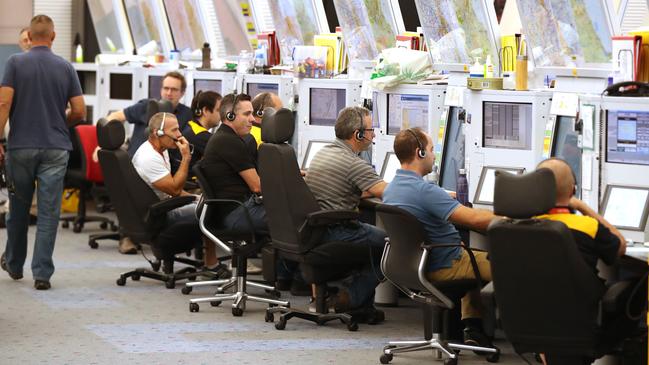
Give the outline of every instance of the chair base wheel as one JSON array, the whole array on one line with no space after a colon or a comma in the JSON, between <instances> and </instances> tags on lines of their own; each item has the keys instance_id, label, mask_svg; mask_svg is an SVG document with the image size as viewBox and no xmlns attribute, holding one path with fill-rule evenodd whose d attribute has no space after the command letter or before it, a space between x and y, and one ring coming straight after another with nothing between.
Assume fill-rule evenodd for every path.
<instances>
[{"instance_id":1,"label":"chair base wheel","mask_svg":"<svg viewBox=\"0 0 649 365\"><path fill-rule=\"evenodd\" d=\"M243 315L244 310L242 308L238 308L234 307L232 309L232 315L236 317L239 317Z\"/></svg>"},{"instance_id":2,"label":"chair base wheel","mask_svg":"<svg viewBox=\"0 0 649 365\"><path fill-rule=\"evenodd\" d=\"M116 284L119 286L124 286L126 283L126 278L122 277L121 277L116 280Z\"/></svg>"},{"instance_id":3,"label":"chair base wheel","mask_svg":"<svg viewBox=\"0 0 649 365\"><path fill-rule=\"evenodd\" d=\"M94 240L92 240L88 242L88 245L93 249L97 249L98 247L98 243Z\"/></svg>"},{"instance_id":4,"label":"chair base wheel","mask_svg":"<svg viewBox=\"0 0 649 365\"><path fill-rule=\"evenodd\" d=\"M102 222L101 224L100 222L100 228L104 230L108 228L108 224L106 222Z\"/></svg>"},{"instance_id":5,"label":"chair base wheel","mask_svg":"<svg viewBox=\"0 0 649 365\"><path fill-rule=\"evenodd\" d=\"M210 304L212 307L216 307L221 306L219 305L223 302L219 301L211 301Z\"/></svg>"},{"instance_id":6,"label":"chair base wheel","mask_svg":"<svg viewBox=\"0 0 649 365\"><path fill-rule=\"evenodd\" d=\"M500 350L498 347L494 346L493 346L497 351L496 353L490 354L486 357L487 362L492 363L496 363L499 361L500 355Z\"/></svg>"},{"instance_id":7,"label":"chair base wheel","mask_svg":"<svg viewBox=\"0 0 649 365\"><path fill-rule=\"evenodd\" d=\"M266 312L265 315L265 322L269 323L274 322L274 317L273 313Z\"/></svg>"},{"instance_id":8,"label":"chair base wheel","mask_svg":"<svg viewBox=\"0 0 649 365\"><path fill-rule=\"evenodd\" d=\"M279 321L275 324L275 328L278 330L284 330L286 326L287 321L286 320L284 317L280 317Z\"/></svg>"},{"instance_id":9,"label":"chair base wheel","mask_svg":"<svg viewBox=\"0 0 649 365\"><path fill-rule=\"evenodd\" d=\"M196 303L191 303L190 302L189 307L190 312L198 312L199 310L199 305Z\"/></svg>"},{"instance_id":10,"label":"chair base wheel","mask_svg":"<svg viewBox=\"0 0 649 365\"><path fill-rule=\"evenodd\" d=\"M388 364L392 361L393 357L393 355L391 354L383 354L382 356L381 354L380 360L381 364Z\"/></svg>"},{"instance_id":11,"label":"chair base wheel","mask_svg":"<svg viewBox=\"0 0 649 365\"><path fill-rule=\"evenodd\" d=\"M182 294L187 295L191 293L193 289L192 287L186 286L182 288L181 291Z\"/></svg>"},{"instance_id":12,"label":"chair base wheel","mask_svg":"<svg viewBox=\"0 0 649 365\"><path fill-rule=\"evenodd\" d=\"M140 275L132 275L132 280L135 281L139 281L140 279Z\"/></svg>"},{"instance_id":13,"label":"chair base wheel","mask_svg":"<svg viewBox=\"0 0 649 365\"><path fill-rule=\"evenodd\" d=\"M169 280L165 282L165 287L168 289L174 289L175 287L175 280Z\"/></svg>"},{"instance_id":14,"label":"chair base wheel","mask_svg":"<svg viewBox=\"0 0 649 365\"><path fill-rule=\"evenodd\" d=\"M443 361L444 365L456 365L458 364L458 360L457 357L455 358L448 358Z\"/></svg>"}]
</instances>

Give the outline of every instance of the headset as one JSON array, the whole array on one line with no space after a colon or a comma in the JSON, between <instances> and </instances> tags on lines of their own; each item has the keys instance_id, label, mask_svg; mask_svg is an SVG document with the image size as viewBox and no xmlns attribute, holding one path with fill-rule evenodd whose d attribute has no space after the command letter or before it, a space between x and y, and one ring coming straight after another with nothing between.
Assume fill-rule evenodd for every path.
<instances>
[{"instance_id":1,"label":"headset","mask_svg":"<svg viewBox=\"0 0 649 365\"><path fill-rule=\"evenodd\" d=\"M427 153L422 144L416 133L410 128L406 130L415 138L418 146L418 151L417 153L418 157L422 159L426 157Z\"/></svg>"},{"instance_id":2,"label":"headset","mask_svg":"<svg viewBox=\"0 0 649 365\"><path fill-rule=\"evenodd\" d=\"M227 120L232 122L233 121L236 119L236 115L234 111L236 106L239 101L240 97L240 95L244 95L242 94L236 94L231 108L230 111L226 112L226 116L225 114Z\"/></svg>"},{"instance_id":3,"label":"headset","mask_svg":"<svg viewBox=\"0 0 649 365\"><path fill-rule=\"evenodd\" d=\"M159 137L165 136L164 127L166 116L167 112L163 112L163 116L161 124L159 128L156 132L156 135Z\"/></svg>"},{"instance_id":4,"label":"headset","mask_svg":"<svg viewBox=\"0 0 649 365\"><path fill-rule=\"evenodd\" d=\"M195 94L194 98L197 100L196 107L196 108L194 111L195 116L197 117L201 117L202 115L202 109L198 100L198 99L203 92L204 91L200 90Z\"/></svg>"},{"instance_id":5,"label":"headset","mask_svg":"<svg viewBox=\"0 0 649 365\"><path fill-rule=\"evenodd\" d=\"M271 93L266 93L263 98L260 108L254 111L255 116L262 118L264 114L264 110L266 105L267 105L272 101L272 97Z\"/></svg>"},{"instance_id":6,"label":"headset","mask_svg":"<svg viewBox=\"0 0 649 365\"><path fill-rule=\"evenodd\" d=\"M360 141L365 139L365 131L363 114L361 112L361 108L357 107L352 108L355 110L359 117L360 125L356 134L356 139Z\"/></svg>"}]
</instances>

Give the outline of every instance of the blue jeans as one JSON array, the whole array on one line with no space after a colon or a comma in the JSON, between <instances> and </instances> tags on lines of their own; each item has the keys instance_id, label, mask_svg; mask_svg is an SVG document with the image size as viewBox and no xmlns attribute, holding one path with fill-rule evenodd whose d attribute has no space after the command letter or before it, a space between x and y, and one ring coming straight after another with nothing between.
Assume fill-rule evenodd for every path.
<instances>
[{"instance_id":1,"label":"blue jeans","mask_svg":"<svg viewBox=\"0 0 649 365\"><path fill-rule=\"evenodd\" d=\"M6 167L10 206L6 219L7 233L7 241L5 252L8 268L12 273L22 273L27 253L27 236L30 217L29 213L35 188L37 188L37 207L38 211L35 243L31 267L34 280L49 280L54 271L52 256L55 243L59 220L64 179L69 156L69 151L58 149L17 149L8 151L6 155Z\"/></svg>"},{"instance_id":2,"label":"blue jeans","mask_svg":"<svg viewBox=\"0 0 649 365\"><path fill-rule=\"evenodd\" d=\"M348 291L349 295L351 308L355 308L372 304L373 302L375 288L383 278L383 275L380 268L380 255L383 251L387 234L382 230L374 226L360 222L358 226L337 225L328 228L323 238L323 242L332 241L344 241L364 245L368 247L368 264L360 271L353 274L349 280L345 280L343 284Z\"/></svg>"},{"instance_id":3,"label":"blue jeans","mask_svg":"<svg viewBox=\"0 0 649 365\"><path fill-rule=\"evenodd\" d=\"M193 202L186 205L179 207L167 212L167 225L170 226L177 223L194 223L198 228L198 219L196 213L197 202Z\"/></svg>"},{"instance_id":4,"label":"blue jeans","mask_svg":"<svg viewBox=\"0 0 649 365\"><path fill-rule=\"evenodd\" d=\"M240 232L250 232L250 224L252 222L252 227L256 235L269 236L269 231L265 209L263 204L255 202L253 198L250 198L242 204L244 206L239 206L227 215L224 220L224 226L228 229ZM246 208L250 217L250 222L246 219Z\"/></svg>"}]
</instances>

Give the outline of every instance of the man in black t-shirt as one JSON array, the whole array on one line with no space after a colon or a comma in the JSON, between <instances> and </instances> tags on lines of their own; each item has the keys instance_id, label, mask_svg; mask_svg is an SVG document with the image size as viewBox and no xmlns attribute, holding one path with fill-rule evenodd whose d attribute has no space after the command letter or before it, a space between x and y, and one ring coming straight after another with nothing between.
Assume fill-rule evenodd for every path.
<instances>
[{"instance_id":1,"label":"man in black t-shirt","mask_svg":"<svg viewBox=\"0 0 649 365\"><path fill-rule=\"evenodd\" d=\"M203 170L216 198L237 200L244 203L251 217L255 232L262 235L268 233L265 211L263 205L255 198L261 195L260 179L257 173L254 157L250 152L247 141L254 118L252 105L249 96L244 94L229 94L222 99L219 111L222 123L207 144L202 162ZM247 231L249 227L243 209L233 206L221 207L218 215L223 218L224 225L230 229Z\"/></svg>"}]
</instances>

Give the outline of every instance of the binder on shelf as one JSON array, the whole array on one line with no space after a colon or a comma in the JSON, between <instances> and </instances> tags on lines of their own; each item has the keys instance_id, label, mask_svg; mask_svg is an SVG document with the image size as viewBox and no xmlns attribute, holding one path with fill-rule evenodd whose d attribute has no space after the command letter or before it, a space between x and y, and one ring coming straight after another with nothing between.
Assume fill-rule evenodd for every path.
<instances>
[{"instance_id":1,"label":"binder on shelf","mask_svg":"<svg viewBox=\"0 0 649 365\"><path fill-rule=\"evenodd\" d=\"M257 35L259 47L265 47L267 50L267 64L270 66L274 66L280 63L280 55L279 46L276 35L275 31L271 31L267 32L262 32Z\"/></svg>"},{"instance_id":2,"label":"binder on shelf","mask_svg":"<svg viewBox=\"0 0 649 365\"><path fill-rule=\"evenodd\" d=\"M614 67L619 66L621 72L629 78L629 80L642 81L638 79L642 77L639 72L641 61L641 57L642 37L638 35L633 36L612 36L612 51Z\"/></svg>"}]
</instances>

